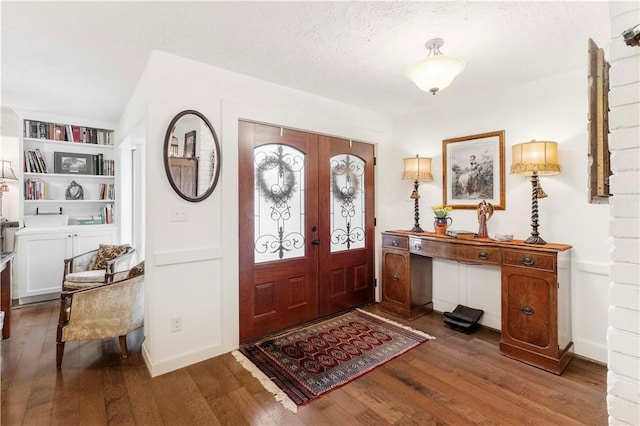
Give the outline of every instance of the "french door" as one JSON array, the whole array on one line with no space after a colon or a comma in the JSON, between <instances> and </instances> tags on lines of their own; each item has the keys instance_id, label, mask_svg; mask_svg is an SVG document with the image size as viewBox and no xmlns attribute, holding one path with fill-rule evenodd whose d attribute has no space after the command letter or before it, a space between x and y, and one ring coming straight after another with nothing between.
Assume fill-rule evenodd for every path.
<instances>
[{"instance_id":1,"label":"french door","mask_svg":"<svg viewBox=\"0 0 640 426\"><path fill-rule=\"evenodd\" d=\"M374 293L374 147L368 144L240 120L239 129L240 341L245 340L373 301Z\"/></svg>"}]
</instances>

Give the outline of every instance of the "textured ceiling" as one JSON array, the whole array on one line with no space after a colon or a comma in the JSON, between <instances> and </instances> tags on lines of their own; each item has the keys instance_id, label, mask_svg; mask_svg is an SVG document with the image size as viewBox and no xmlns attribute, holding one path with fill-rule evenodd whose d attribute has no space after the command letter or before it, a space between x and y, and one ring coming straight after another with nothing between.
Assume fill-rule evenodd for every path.
<instances>
[{"instance_id":1,"label":"textured ceiling","mask_svg":"<svg viewBox=\"0 0 640 426\"><path fill-rule=\"evenodd\" d=\"M501 86L544 78L548 76L585 67L587 39L609 19L607 2L389 2L1 2L2 105L59 112L80 117L117 120L134 88L152 49L157 49L290 87L393 115L401 114L428 106L440 97L463 100L471 94L478 94ZM419 90L405 78L404 71L412 63L425 55L424 42L436 36L444 39L443 53L463 57L467 67L451 86L434 97Z\"/></svg>"}]
</instances>

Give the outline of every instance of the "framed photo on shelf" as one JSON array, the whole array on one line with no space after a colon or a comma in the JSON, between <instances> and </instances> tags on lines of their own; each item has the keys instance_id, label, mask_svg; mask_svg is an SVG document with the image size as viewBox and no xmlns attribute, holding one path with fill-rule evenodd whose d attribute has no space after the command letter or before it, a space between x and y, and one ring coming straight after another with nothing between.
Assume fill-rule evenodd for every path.
<instances>
[{"instance_id":1,"label":"framed photo on shelf","mask_svg":"<svg viewBox=\"0 0 640 426\"><path fill-rule=\"evenodd\" d=\"M502 210L506 209L505 190L504 145L505 130L491 132L443 140L443 205L451 206L456 209L476 209L482 200L492 204L495 210Z\"/></svg>"},{"instance_id":2,"label":"framed photo on shelf","mask_svg":"<svg viewBox=\"0 0 640 426\"><path fill-rule=\"evenodd\" d=\"M94 156L90 154L76 153L54 152L54 172L62 174L94 175Z\"/></svg>"},{"instance_id":3,"label":"framed photo on shelf","mask_svg":"<svg viewBox=\"0 0 640 426\"><path fill-rule=\"evenodd\" d=\"M195 153L196 146L196 130L194 130L189 132L185 133L185 140L184 151L183 156L187 158L196 158L196 151Z\"/></svg>"}]
</instances>

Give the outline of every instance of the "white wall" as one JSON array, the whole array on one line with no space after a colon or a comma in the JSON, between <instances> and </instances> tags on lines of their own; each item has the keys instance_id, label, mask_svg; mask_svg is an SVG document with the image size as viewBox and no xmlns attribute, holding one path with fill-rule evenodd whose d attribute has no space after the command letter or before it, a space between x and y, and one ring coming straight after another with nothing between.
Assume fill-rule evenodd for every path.
<instances>
[{"instance_id":1,"label":"white wall","mask_svg":"<svg viewBox=\"0 0 640 426\"><path fill-rule=\"evenodd\" d=\"M385 145L390 145L392 124L390 119L374 113L161 52L153 52L138 86L120 122L120 134L126 135L143 116L146 121L146 217L146 306L144 356L152 376L158 375L237 348L238 344L238 187L237 164L238 119L247 119ZM164 134L172 118L184 109L195 109L205 115L213 125L220 139L222 158L221 178L212 196L200 203L189 203L174 193L166 178L162 154ZM177 207L186 208L189 222L170 222L170 210ZM171 319L174 315L182 317L183 331L174 333L170 331Z\"/></svg>"},{"instance_id":2,"label":"white wall","mask_svg":"<svg viewBox=\"0 0 640 426\"><path fill-rule=\"evenodd\" d=\"M609 117L610 135L611 167L614 174L611 180L612 199L610 205L610 216L609 227L612 238L610 257L612 262L609 287L608 348L608 391L607 402L610 424L640 424L640 219L640 47L627 46L620 35L623 31L640 23L640 10L638 2L617 2L610 5L611 32L610 59L610 112Z\"/></svg>"},{"instance_id":3,"label":"white wall","mask_svg":"<svg viewBox=\"0 0 640 426\"><path fill-rule=\"evenodd\" d=\"M13 111L8 108L2 107L0 121L0 136L1 140L0 147L0 159L10 161L17 178L19 176L22 167L20 159L19 140L19 136L21 132L19 118ZM10 221L18 221L20 217L19 207L20 203L19 191L20 185L20 181L6 181L9 186L9 191L2 194L2 215Z\"/></svg>"},{"instance_id":4,"label":"white wall","mask_svg":"<svg viewBox=\"0 0 640 426\"><path fill-rule=\"evenodd\" d=\"M529 178L509 174L512 145L533 140L550 140L558 142L562 170L560 174L541 178L541 184L550 197L539 200L539 233L546 241L572 245L572 332L576 353L606 363L606 334L608 267L608 205L588 204L587 127L587 43L585 39L585 67L563 75L506 89L501 92L474 94L465 104L447 105L446 90L425 100L430 106L421 112L397 118L394 122L394 142L401 148L394 151L389 168L395 169L387 184L379 189L383 194L395 194L396 201L385 206L393 211L393 222L385 225L395 228L406 228L410 225L413 212L409 184L399 181L401 158L417 154L433 157L433 181L422 185L420 206L425 230L433 230L430 206L442 203L442 139L500 130L505 130L506 209L495 213L488 223L488 232L512 233L516 239L526 239L531 233L531 186ZM451 310L458 303L486 310L482 324L500 329L500 269L470 267L452 262L437 261L434 266L434 309L441 311ZM454 210L451 215L455 229L478 230L475 210Z\"/></svg>"}]
</instances>

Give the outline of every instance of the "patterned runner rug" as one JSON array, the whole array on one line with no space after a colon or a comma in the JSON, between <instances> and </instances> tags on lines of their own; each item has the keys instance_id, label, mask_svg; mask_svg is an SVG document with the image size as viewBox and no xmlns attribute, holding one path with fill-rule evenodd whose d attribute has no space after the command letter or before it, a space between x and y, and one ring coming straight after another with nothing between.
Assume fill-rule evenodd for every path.
<instances>
[{"instance_id":1,"label":"patterned runner rug","mask_svg":"<svg viewBox=\"0 0 640 426\"><path fill-rule=\"evenodd\" d=\"M275 336L271 336L233 352L234 357L256 378L289 410L296 412L298 407L306 404L325 393L347 383L434 337L367 312L358 309L333 318Z\"/></svg>"}]
</instances>

